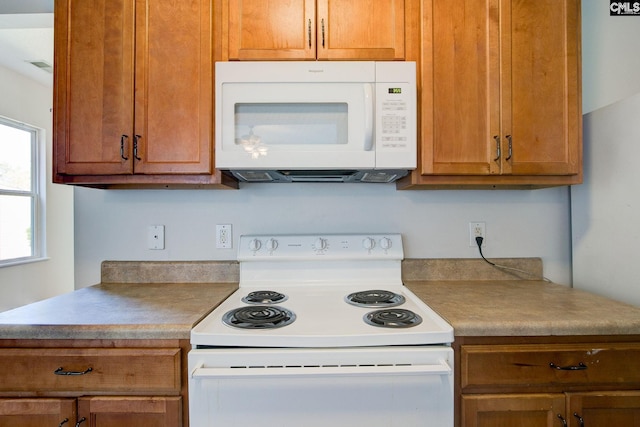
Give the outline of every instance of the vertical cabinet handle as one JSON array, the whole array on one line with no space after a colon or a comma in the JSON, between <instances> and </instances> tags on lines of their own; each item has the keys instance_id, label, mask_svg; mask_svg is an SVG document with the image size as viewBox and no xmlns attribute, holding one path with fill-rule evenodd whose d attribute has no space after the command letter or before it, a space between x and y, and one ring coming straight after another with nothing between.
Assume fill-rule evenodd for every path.
<instances>
[{"instance_id":1,"label":"vertical cabinet handle","mask_svg":"<svg viewBox=\"0 0 640 427\"><path fill-rule=\"evenodd\" d=\"M122 136L121 134L120 145L120 154L122 159L124 160L128 160L128 156L127 158L124 154L124 149L125 143L128 138L128 135L123 134Z\"/></svg>"},{"instance_id":2,"label":"vertical cabinet handle","mask_svg":"<svg viewBox=\"0 0 640 427\"><path fill-rule=\"evenodd\" d=\"M75 424L75 427L81 427L79 426L87 420L85 419L87 418L83 417Z\"/></svg>"},{"instance_id":3,"label":"vertical cabinet handle","mask_svg":"<svg viewBox=\"0 0 640 427\"><path fill-rule=\"evenodd\" d=\"M496 135L493 137L496 142L496 158L494 158L494 161L499 161L501 154L500 137Z\"/></svg>"},{"instance_id":4,"label":"vertical cabinet handle","mask_svg":"<svg viewBox=\"0 0 640 427\"><path fill-rule=\"evenodd\" d=\"M573 416L577 419L580 427L584 427L584 421L582 417L576 412L574 412Z\"/></svg>"},{"instance_id":5,"label":"vertical cabinet handle","mask_svg":"<svg viewBox=\"0 0 640 427\"><path fill-rule=\"evenodd\" d=\"M66 418L64 419L60 422L58 427L62 427L62 426L70 421L68 420L70 419Z\"/></svg>"},{"instance_id":6,"label":"vertical cabinet handle","mask_svg":"<svg viewBox=\"0 0 640 427\"><path fill-rule=\"evenodd\" d=\"M557 418L559 419L563 426L563 427L567 427L567 421L563 418L561 414L557 414Z\"/></svg>"},{"instance_id":7,"label":"vertical cabinet handle","mask_svg":"<svg viewBox=\"0 0 640 427\"><path fill-rule=\"evenodd\" d=\"M322 46L324 49L325 45L325 23L324 19L321 20L321 24L322 42Z\"/></svg>"},{"instance_id":8,"label":"vertical cabinet handle","mask_svg":"<svg viewBox=\"0 0 640 427\"><path fill-rule=\"evenodd\" d=\"M506 139L508 140L508 157L505 158L506 161L509 161L512 157L513 152L512 143L512 136L510 135L506 135Z\"/></svg>"},{"instance_id":9,"label":"vertical cabinet handle","mask_svg":"<svg viewBox=\"0 0 640 427\"><path fill-rule=\"evenodd\" d=\"M310 18L308 21L308 45L310 49L312 46L312 22Z\"/></svg>"},{"instance_id":10,"label":"vertical cabinet handle","mask_svg":"<svg viewBox=\"0 0 640 427\"><path fill-rule=\"evenodd\" d=\"M138 144L139 140L141 137L141 135L135 135L134 138L134 158L139 161L142 160L138 155Z\"/></svg>"}]
</instances>

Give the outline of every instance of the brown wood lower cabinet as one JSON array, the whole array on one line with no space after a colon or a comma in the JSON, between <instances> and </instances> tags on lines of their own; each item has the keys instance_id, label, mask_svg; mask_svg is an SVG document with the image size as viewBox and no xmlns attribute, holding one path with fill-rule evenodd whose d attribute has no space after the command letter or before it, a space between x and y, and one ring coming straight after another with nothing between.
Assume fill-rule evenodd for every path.
<instances>
[{"instance_id":1,"label":"brown wood lower cabinet","mask_svg":"<svg viewBox=\"0 0 640 427\"><path fill-rule=\"evenodd\" d=\"M564 396L560 394L513 394L509 395L475 395L462 397L462 425L469 427L531 427L558 426L563 424L557 415L564 416L565 412L565 403Z\"/></svg>"},{"instance_id":2,"label":"brown wood lower cabinet","mask_svg":"<svg viewBox=\"0 0 640 427\"><path fill-rule=\"evenodd\" d=\"M87 426L96 427L120 427L125 426L148 427L173 427L181 425L181 397L83 397L78 399L78 422L85 420Z\"/></svg>"},{"instance_id":3,"label":"brown wood lower cabinet","mask_svg":"<svg viewBox=\"0 0 640 427\"><path fill-rule=\"evenodd\" d=\"M640 343L638 337L621 336L617 337L511 338L461 338L455 345L458 359L456 378L457 406L456 427L606 427L613 426L640 427Z\"/></svg>"},{"instance_id":4,"label":"brown wood lower cabinet","mask_svg":"<svg viewBox=\"0 0 640 427\"><path fill-rule=\"evenodd\" d=\"M175 427L188 426L186 367L186 358L189 348L188 340L0 340L0 427L46 427L50 426L103 427L127 426L146 427Z\"/></svg>"},{"instance_id":5,"label":"brown wood lower cabinet","mask_svg":"<svg viewBox=\"0 0 640 427\"><path fill-rule=\"evenodd\" d=\"M0 426L5 427L30 427L75 425L76 420L76 399L70 398L0 398Z\"/></svg>"}]
</instances>

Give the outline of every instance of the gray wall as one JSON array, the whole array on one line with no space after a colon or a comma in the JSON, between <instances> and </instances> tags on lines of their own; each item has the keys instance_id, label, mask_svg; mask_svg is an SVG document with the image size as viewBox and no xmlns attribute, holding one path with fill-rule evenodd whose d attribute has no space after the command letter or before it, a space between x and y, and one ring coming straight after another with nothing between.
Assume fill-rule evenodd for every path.
<instances>
[{"instance_id":1,"label":"gray wall","mask_svg":"<svg viewBox=\"0 0 640 427\"><path fill-rule=\"evenodd\" d=\"M73 190L69 187L51 184L51 163L52 115L51 111L52 99L51 89L0 66L0 114L42 129L46 140L46 154L41 169L46 181L46 200L47 260L26 264L0 268L0 311L2 311L72 290L74 289L73 212Z\"/></svg>"}]
</instances>

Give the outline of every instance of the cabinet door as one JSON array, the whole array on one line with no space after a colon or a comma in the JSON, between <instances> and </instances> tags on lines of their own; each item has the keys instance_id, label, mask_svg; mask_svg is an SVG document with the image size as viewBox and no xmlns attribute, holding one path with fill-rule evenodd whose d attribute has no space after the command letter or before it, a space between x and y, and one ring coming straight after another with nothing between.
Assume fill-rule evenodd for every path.
<instances>
[{"instance_id":1,"label":"cabinet door","mask_svg":"<svg viewBox=\"0 0 640 427\"><path fill-rule=\"evenodd\" d=\"M135 97L135 134L138 141L138 149L135 155L135 173L156 174L212 173L212 135L213 131L212 96L212 29L211 0L190 0L174 1L152 0L136 0L136 64Z\"/></svg>"},{"instance_id":2,"label":"cabinet door","mask_svg":"<svg viewBox=\"0 0 640 427\"><path fill-rule=\"evenodd\" d=\"M72 399L36 398L32 399L28 398L2 398L0 401L0 427L31 427L54 426L73 426L76 421L76 400Z\"/></svg>"},{"instance_id":3,"label":"cabinet door","mask_svg":"<svg viewBox=\"0 0 640 427\"><path fill-rule=\"evenodd\" d=\"M447 0L424 0L422 51L422 132L421 175L556 175L573 175L580 172L581 152L579 45L580 36L579 5L577 0L544 0L535 2L524 0L460 0L453 8Z\"/></svg>"},{"instance_id":4,"label":"cabinet door","mask_svg":"<svg viewBox=\"0 0 640 427\"><path fill-rule=\"evenodd\" d=\"M182 425L181 397L84 397L78 399L78 420L83 422L81 427L120 427L125 426L148 427L178 427Z\"/></svg>"},{"instance_id":5,"label":"cabinet door","mask_svg":"<svg viewBox=\"0 0 640 427\"><path fill-rule=\"evenodd\" d=\"M315 0L292 1L288 0L225 0L228 4L228 37L229 59L236 60L291 60L316 59L315 39Z\"/></svg>"},{"instance_id":6,"label":"cabinet door","mask_svg":"<svg viewBox=\"0 0 640 427\"><path fill-rule=\"evenodd\" d=\"M316 24L317 38L317 59L362 60L403 60L405 56L405 0L317 0L317 20Z\"/></svg>"},{"instance_id":7,"label":"cabinet door","mask_svg":"<svg viewBox=\"0 0 640 427\"><path fill-rule=\"evenodd\" d=\"M401 60L405 58L405 0L316 0L293 1L289 0L228 0L228 28L229 60L306 60L325 59L348 60Z\"/></svg>"},{"instance_id":8,"label":"cabinet door","mask_svg":"<svg viewBox=\"0 0 640 427\"><path fill-rule=\"evenodd\" d=\"M580 6L578 0L502 0L501 44L502 48L501 55L504 79L502 83L502 140L505 145L510 138L513 144L510 159L508 146L503 146L503 173L523 175L576 175L580 169L581 113L579 58L580 28Z\"/></svg>"},{"instance_id":9,"label":"cabinet door","mask_svg":"<svg viewBox=\"0 0 640 427\"><path fill-rule=\"evenodd\" d=\"M563 394L525 394L517 395L484 395L462 396L462 404L461 427L560 427L564 425L562 421L558 416L564 417L565 409L565 400Z\"/></svg>"},{"instance_id":10,"label":"cabinet door","mask_svg":"<svg viewBox=\"0 0 640 427\"><path fill-rule=\"evenodd\" d=\"M582 418L585 426L615 426L640 427L640 391L617 391L613 392L567 393L568 408L567 416L572 418L572 426L581 427L580 418Z\"/></svg>"},{"instance_id":11,"label":"cabinet door","mask_svg":"<svg viewBox=\"0 0 640 427\"><path fill-rule=\"evenodd\" d=\"M55 2L55 69L54 102L54 160L57 174L82 175L128 174L133 172L132 150L133 132L134 60L134 0L97 0L88 2L83 0L63 0Z\"/></svg>"},{"instance_id":12,"label":"cabinet door","mask_svg":"<svg viewBox=\"0 0 640 427\"><path fill-rule=\"evenodd\" d=\"M498 43L498 0L461 0L456 2L454 8L449 0L424 0L424 6L422 50L423 61L421 83L422 135L421 174L460 175L484 175L500 173L499 163L493 160L497 157L497 149L493 138L499 138L500 132L499 90L500 74Z\"/></svg>"}]
</instances>

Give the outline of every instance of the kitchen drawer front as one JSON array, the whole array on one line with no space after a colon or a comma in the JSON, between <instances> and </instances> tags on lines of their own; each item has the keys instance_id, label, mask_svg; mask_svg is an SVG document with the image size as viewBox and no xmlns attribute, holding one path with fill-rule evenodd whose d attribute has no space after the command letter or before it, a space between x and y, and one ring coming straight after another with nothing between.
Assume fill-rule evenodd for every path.
<instances>
[{"instance_id":1,"label":"kitchen drawer front","mask_svg":"<svg viewBox=\"0 0 640 427\"><path fill-rule=\"evenodd\" d=\"M179 394L181 383L180 366L181 352L180 348L73 348L9 348L0 350L0 392L35 392L39 394L55 392L71 394L76 393L127 394L155 394L166 395Z\"/></svg>"},{"instance_id":2,"label":"kitchen drawer front","mask_svg":"<svg viewBox=\"0 0 640 427\"><path fill-rule=\"evenodd\" d=\"M484 391L494 389L516 389L521 388L533 392L537 385L541 390L556 388L561 391L573 386L578 388L582 386L640 387L640 343L602 344L542 344L520 345L464 345L461 349L461 365L460 370L462 391Z\"/></svg>"}]
</instances>

